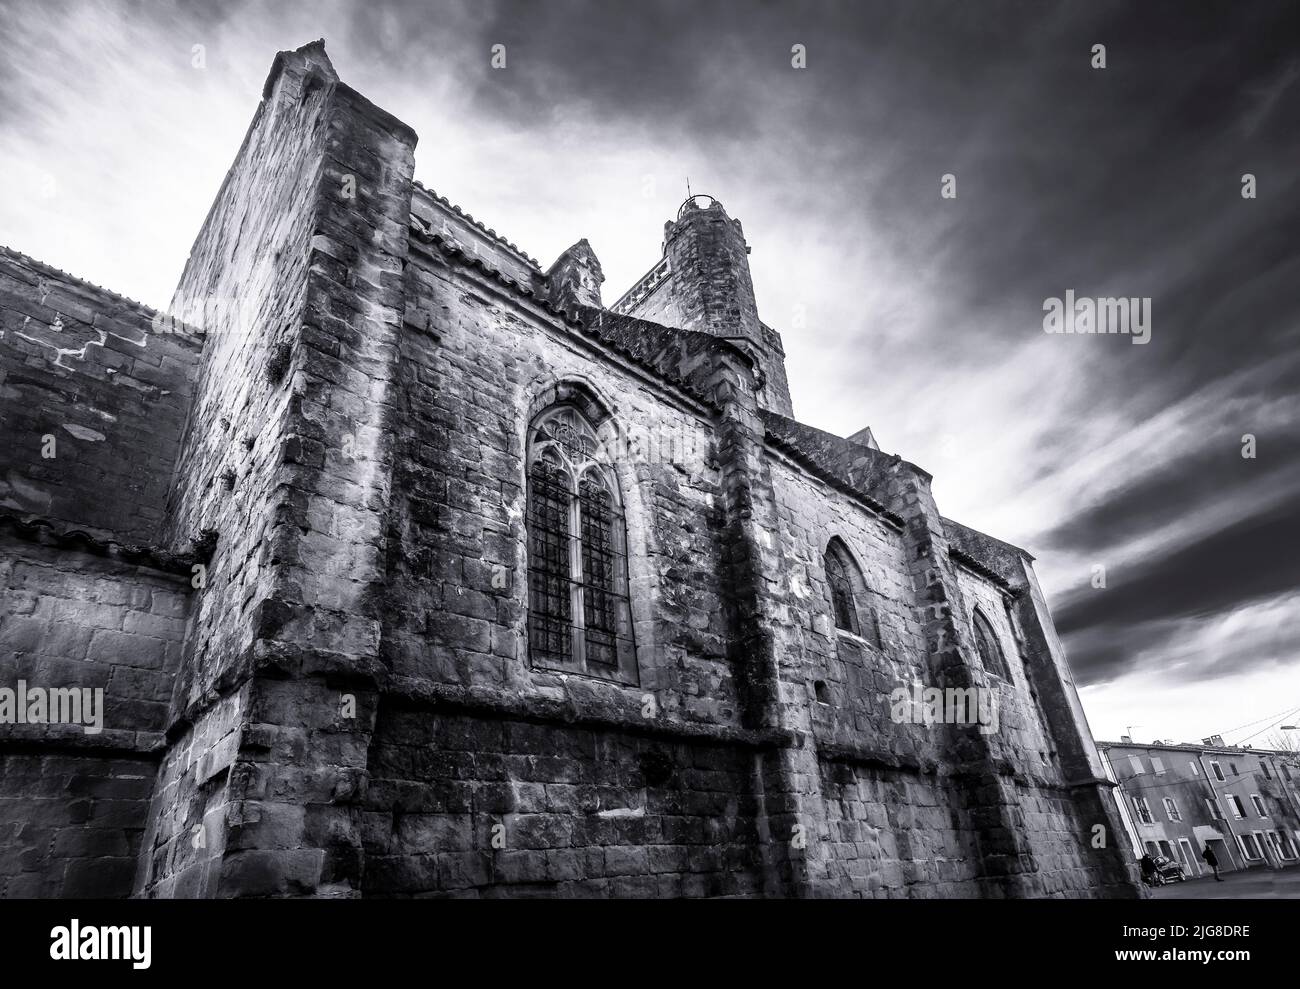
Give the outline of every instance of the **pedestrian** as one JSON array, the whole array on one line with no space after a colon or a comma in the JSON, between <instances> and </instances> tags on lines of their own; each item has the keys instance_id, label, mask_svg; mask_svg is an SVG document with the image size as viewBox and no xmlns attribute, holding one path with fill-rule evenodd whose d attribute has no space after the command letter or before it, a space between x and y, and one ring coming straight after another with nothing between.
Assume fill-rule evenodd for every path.
<instances>
[{"instance_id":1,"label":"pedestrian","mask_svg":"<svg viewBox=\"0 0 1300 989\"><path fill-rule=\"evenodd\" d=\"M1143 879L1147 884L1152 886L1156 885L1156 869L1154 861L1149 854L1144 853L1139 860L1140 868Z\"/></svg>"},{"instance_id":2,"label":"pedestrian","mask_svg":"<svg viewBox=\"0 0 1300 989\"><path fill-rule=\"evenodd\" d=\"M1223 881L1219 873L1219 866L1217 858L1210 846L1207 843L1202 852L1202 856L1207 865L1212 868L1215 880L1221 882Z\"/></svg>"}]
</instances>

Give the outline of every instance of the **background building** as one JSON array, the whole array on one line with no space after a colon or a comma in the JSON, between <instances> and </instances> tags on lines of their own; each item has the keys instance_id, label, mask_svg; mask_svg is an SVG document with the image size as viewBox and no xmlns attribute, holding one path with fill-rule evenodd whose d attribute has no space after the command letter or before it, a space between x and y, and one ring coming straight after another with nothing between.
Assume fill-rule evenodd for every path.
<instances>
[{"instance_id":1,"label":"background building","mask_svg":"<svg viewBox=\"0 0 1300 989\"><path fill-rule=\"evenodd\" d=\"M1199 745L1155 742L1145 745L1129 740L1097 743L1110 775L1121 785L1114 793L1135 855L1160 854L1182 863L1189 878L1210 873L1200 855L1207 845L1214 850L1221 871L1255 868L1285 868L1300 864L1300 756L1291 752L1227 746L1217 737Z\"/></svg>"}]
</instances>

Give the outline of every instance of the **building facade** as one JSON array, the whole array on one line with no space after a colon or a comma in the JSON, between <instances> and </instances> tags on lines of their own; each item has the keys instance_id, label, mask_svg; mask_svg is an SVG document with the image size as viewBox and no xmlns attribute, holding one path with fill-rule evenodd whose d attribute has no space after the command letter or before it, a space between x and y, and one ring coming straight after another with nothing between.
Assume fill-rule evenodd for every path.
<instances>
[{"instance_id":1,"label":"building facade","mask_svg":"<svg viewBox=\"0 0 1300 989\"><path fill-rule=\"evenodd\" d=\"M103 690L105 724L94 735L68 722L2 725L0 890L7 896L641 896L988 897L1137 895L1136 875L1115 803L1028 554L940 515L925 470L878 449L868 430L847 441L794 420L779 333L758 319L742 227L717 201L695 196L666 225L661 259L611 307L602 305L600 261L582 240L545 269L499 235L413 180L416 134L342 83L319 43L278 55L250 130L194 244L169 314L160 314L9 250L0 255L5 320L0 388L6 421L0 662L7 682Z\"/></svg>"},{"instance_id":2,"label":"building facade","mask_svg":"<svg viewBox=\"0 0 1300 989\"><path fill-rule=\"evenodd\" d=\"M1114 792L1135 856L1160 854L1180 863L1189 879L1211 873L1202 857L1206 847L1211 848L1222 872L1300 866L1300 755L1291 752L1224 746L1220 737L1198 744L1098 742L1109 775L1120 784Z\"/></svg>"}]
</instances>

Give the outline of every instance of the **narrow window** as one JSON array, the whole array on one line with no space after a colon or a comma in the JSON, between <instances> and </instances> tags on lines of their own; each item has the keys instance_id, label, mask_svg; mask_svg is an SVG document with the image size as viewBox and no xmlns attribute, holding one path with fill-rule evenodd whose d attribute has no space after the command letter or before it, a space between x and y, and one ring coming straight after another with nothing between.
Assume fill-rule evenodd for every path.
<instances>
[{"instance_id":1,"label":"narrow window","mask_svg":"<svg viewBox=\"0 0 1300 989\"><path fill-rule=\"evenodd\" d=\"M1001 647L992 626L980 608L976 607L972 616L979 658L985 670L1003 679L1010 681L1010 676Z\"/></svg>"},{"instance_id":2,"label":"narrow window","mask_svg":"<svg viewBox=\"0 0 1300 989\"><path fill-rule=\"evenodd\" d=\"M842 541L837 537L831 539L824 553L823 560L831 606L831 613L837 629L858 637L877 649L881 647L880 631L875 610L870 601L871 594L861 571Z\"/></svg>"},{"instance_id":3,"label":"narrow window","mask_svg":"<svg viewBox=\"0 0 1300 989\"><path fill-rule=\"evenodd\" d=\"M1252 794L1250 798L1259 817L1266 818L1269 816L1264 802L1261 796L1257 794Z\"/></svg>"},{"instance_id":4,"label":"narrow window","mask_svg":"<svg viewBox=\"0 0 1300 989\"><path fill-rule=\"evenodd\" d=\"M1225 777L1222 771L1220 764L1216 761L1211 761L1210 765L1214 775L1218 781L1225 781Z\"/></svg>"},{"instance_id":5,"label":"narrow window","mask_svg":"<svg viewBox=\"0 0 1300 989\"><path fill-rule=\"evenodd\" d=\"M566 476L556 463L543 459L535 462L530 473L528 528L529 540L530 646L533 659L545 665L568 662L572 657L572 584L570 565L569 501Z\"/></svg>"},{"instance_id":6,"label":"narrow window","mask_svg":"<svg viewBox=\"0 0 1300 989\"><path fill-rule=\"evenodd\" d=\"M859 633L857 610L850 574L851 563L847 557L847 553L834 541L828 546L824 559L825 567L831 598L834 620L837 628L855 634Z\"/></svg>"},{"instance_id":7,"label":"narrow window","mask_svg":"<svg viewBox=\"0 0 1300 989\"><path fill-rule=\"evenodd\" d=\"M1172 821L1182 821L1181 815L1174 799L1166 797L1163 800L1167 816Z\"/></svg>"},{"instance_id":8,"label":"narrow window","mask_svg":"<svg viewBox=\"0 0 1300 989\"><path fill-rule=\"evenodd\" d=\"M1154 824L1154 820L1148 803L1146 799L1142 797L1133 797L1132 801L1142 824Z\"/></svg>"}]
</instances>

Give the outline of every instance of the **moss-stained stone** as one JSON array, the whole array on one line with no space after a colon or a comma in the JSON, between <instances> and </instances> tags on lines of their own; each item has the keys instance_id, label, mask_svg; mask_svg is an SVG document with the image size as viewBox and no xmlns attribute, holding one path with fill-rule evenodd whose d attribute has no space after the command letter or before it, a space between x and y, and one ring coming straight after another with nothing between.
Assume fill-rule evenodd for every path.
<instances>
[{"instance_id":1,"label":"moss-stained stone","mask_svg":"<svg viewBox=\"0 0 1300 989\"><path fill-rule=\"evenodd\" d=\"M941 517L922 469L794 420L780 334L758 320L743 231L716 200L692 199L666 227L663 258L618 303L602 308L600 261L582 240L545 270L504 238L413 180L416 134L342 83L319 42L277 57L249 132L197 238L166 317L9 251L0 253L0 405L12 424L0 467L0 671L9 678L103 687L107 701L102 738L47 725L0 735L0 896L539 896L1136 896L1118 839L1102 850L1089 842L1097 823L1119 835L1098 759L1027 553ZM616 676L549 668L529 650L528 440L534 417L560 403L596 426L625 520L629 653ZM918 684L985 691L997 699L998 729L895 718L892 692ZM854 565L856 632L836 629L823 554L836 536ZM1005 677L983 669L972 622L978 606L1004 658ZM58 458L41 457L45 435L58 437Z\"/></svg>"}]
</instances>

